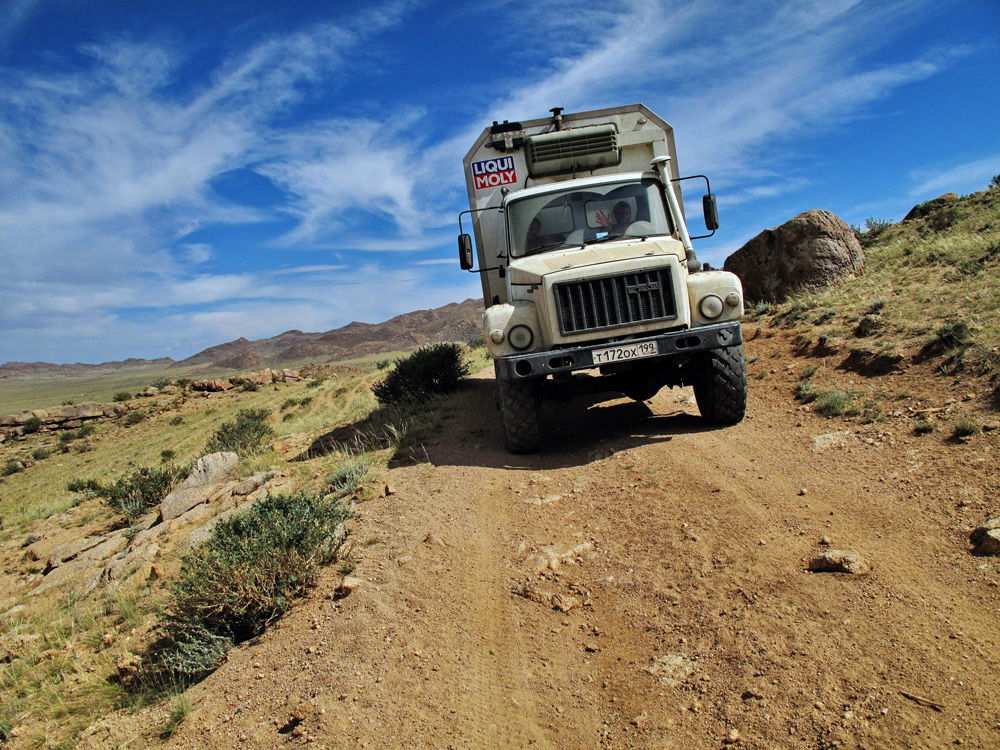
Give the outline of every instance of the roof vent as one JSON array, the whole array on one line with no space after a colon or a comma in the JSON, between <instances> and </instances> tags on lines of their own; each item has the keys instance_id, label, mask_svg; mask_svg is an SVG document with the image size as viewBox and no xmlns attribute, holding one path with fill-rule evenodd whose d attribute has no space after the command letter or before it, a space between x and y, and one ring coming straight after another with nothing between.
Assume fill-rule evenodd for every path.
<instances>
[{"instance_id":1,"label":"roof vent","mask_svg":"<svg viewBox=\"0 0 1000 750\"><path fill-rule=\"evenodd\" d=\"M591 170L603 167L616 166L621 163L621 153L617 140L617 127L613 124L581 127L526 137L526 159L530 176L534 178L552 175Z\"/></svg>"}]
</instances>

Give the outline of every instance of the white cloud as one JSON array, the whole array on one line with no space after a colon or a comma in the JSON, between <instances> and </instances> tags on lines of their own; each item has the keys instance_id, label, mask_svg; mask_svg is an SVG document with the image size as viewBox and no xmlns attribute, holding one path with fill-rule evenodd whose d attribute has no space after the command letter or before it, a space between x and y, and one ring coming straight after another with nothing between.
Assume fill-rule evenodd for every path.
<instances>
[{"instance_id":1,"label":"white cloud","mask_svg":"<svg viewBox=\"0 0 1000 750\"><path fill-rule=\"evenodd\" d=\"M267 272L273 275L308 274L323 273L348 269L349 265L312 265L310 266L303 266L274 270Z\"/></svg>"},{"instance_id":2,"label":"white cloud","mask_svg":"<svg viewBox=\"0 0 1000 750\"><path fill-rule=\"evenodd\" d=\"M922 169L911 174L911 178L918 182L909 192L910 197L925 200L936 197L945 192L968 193L986 189L991 179L1000 173L1000 152L987 157L960 164L941 170Z\"/></svg>"}]
</instances>

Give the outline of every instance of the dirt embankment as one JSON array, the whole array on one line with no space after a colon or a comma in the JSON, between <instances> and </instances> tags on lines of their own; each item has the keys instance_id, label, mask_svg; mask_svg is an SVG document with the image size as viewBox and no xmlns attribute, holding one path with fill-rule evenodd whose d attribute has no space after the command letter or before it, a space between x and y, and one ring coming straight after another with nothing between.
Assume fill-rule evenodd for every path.
<instances>
[{"instance_id":1,"label":"dirt embankment","mask_svg":"<svg viewBox=\"0 0 1000 750\"><path fill-rule=\"evenodd\" d=\"M576 401L552 406L545 453L520 459L504 453L489 373L473 380L445 406L443 431L416 463L388 471L389 492L359 506L353 533L358 588L342 599L333 596L342 576L331 569L313 594L259 640L234 650L223 668L188 692L193 708L168 744L178 747L521 747L923 747L1000 745L1000 682L995 659L1000 643L1000 563L970 555L968 530L999 512L997 432L950 443L942 433L914 436L912 415L921 408L944 409L949 386L916 370L887 377L882 384L910 394L895 418L868 425L816 416L792 400L797 369L809 363L789 356L789 343L763 337L746 343L752 364L748 418L733 429L705 429L689 391L665 390L649 403ZM858 552L873 568L867 576L808 572L808 560L826 546ZM144 727L149 742L166 720L169 705L93 732L91 745L127 739Z\"/></svg>"}]
</instances>

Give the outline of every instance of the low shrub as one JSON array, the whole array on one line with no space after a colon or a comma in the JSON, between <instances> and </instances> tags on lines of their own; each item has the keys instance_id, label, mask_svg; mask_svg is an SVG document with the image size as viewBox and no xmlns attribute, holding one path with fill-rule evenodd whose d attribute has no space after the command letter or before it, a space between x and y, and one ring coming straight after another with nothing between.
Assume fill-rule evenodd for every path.
<instances>
[{"instance_id":1,"label":"low shrub","mask_svg":"<svg viewBox=\"0 0 1000 750\"><path fill-rule=\"evenodd\" d=\"M938 328L935 332L935 342L945 349L961 349L966 348L972 344L972 331L965 321L959 320L957 321L952 321Z\"/></svg>"},{"instance_id":2,"label":"low shrub","mask_svg":"<svg viewBox=\"0 0 1000 750\"><path fill-rule=\"evenodd\" d=\"M970 420L961 420L956 423L954 428L953 437L960 438L976 435L981 433L982 429L978 423Z\"/></svg>"},{"instance_id":3,"label":"low shrub","mask_svg":"<svg viewBox=\"0 0 1000 750\"><path fill-rule=\"evenodd\" d=\"M844 391L836 390L830 390L817 393L815 398L816 410L824 416L828 417L839 416L849 412L853 399L853 395Z\"/></svg>"},{"instance_id":4,"label":"low shrub","mask_svg":"<svg viewBox=\"0 0 1000 750\"><path fill-rule=\"evenodd\" d=\"M931 433L937 428L934 422L929 420L920 420L914 424L914 433L917 435L923 435Z\"/></svg>"},{"instance_id":5,"label":"low shrub","mask_svg":"<svg viewBox=\"0 0 1000 750\"><path fill-rule=\"evenodd\" d=\"M170 380L165 378L161 378L156 380L152 383L152 386L158 389L161 389L171 384Z\"/></svg>"},{"instance_id":6,"label":"low shrub","mask_svg":"<svg viewBox=\"0 0 1000 750\"><path fill-rule=\"evenodd\" d=\"M177 426L183 423L185 421L181 415L176 415L169 420L168 424L172 426Z\"/></svg>"},{"instance_id":7,"label":"low shrub","mask_svg":"<svg viewBox=\"0 0 1000 750\"><path fill-rule=\"evenodd\" d=\"M24 470L24 466L23 463L15 459L8 459L5 463L2 470L0 470L0 475L4 476L8 476Z\"/></svg>"},{"instance_id":8,"label":"low shrub","mask_svg":"<svg viewBox=\"0 0 1000 750\"><path fill-rule=\"evenodd\" d=\"M160 452L161 462L167 463L173 460L176 454L174 450L170 449L165 449Z\"/></svg>"},{"instance_id":9,"label":"low shrub","mask_svg":"<svg viewBox=\"0 0 1000 750\"><path fill-rule=\"evenodd\" d=\"M418 349L406 358L397 360L394 368L385 378L372 386L373 393L381 405L422 402L435 395L449 393L457 387L462 377L468 375L468 366L464 359L461 347L453 343L442 343Z\"/></svg>"},{"instance_id":10,"label":"low shrub","mask_svg":"<svg viewBox=\"0 0 1000 750\"><path fill-rule=\"evenodd\" d=\"M123 419L123 423L126 427L135 425L143 421L146 415L146 413L137 410L128 412Z\"/></svg>"},{"instance_id":11,"label":"low shrub","mask_svg":"<svg viewBox=\"0 0 1000 750\"><path fill-rule=\"evenodd\" d=\"M367 480L370 467L370 462L362 458L354 458L346 461L328 478L327 483L328 491L340 498L351 493Z\"/></svg>"},{"instance_id":12,"label":"low shrub","mask_svg":"<svg viewBox=\"0 0 1000 750\"><path fill-rule=\"evenodd\" d=\"M248 381L244 381L239 388L243 392L257 392L260 388L259 384Z\"/></svg>"},{"instance_id":13,"label":"low shrub","mask_svg":"<svg viewBox=\"0 0 1000 750\"><path fill-rule=\"evenodd\" d=\"M36 460L43 460L51 455L51 451L47 448L43 447L40 447L33 450L31 454L32 458Z\"/></svg>"},{"instance_id":14,"label":"low shrub","mask_svg":"<svg viewBox=\"0 0 1000 750\"><path fill-rule=\"evenodd\" d=\"M42 424L40 419L36 416L32 416L20 426L22 427L23 434L32 434L38 432L40 429Z\"/></svg>"},{"instance_id":15,"label":"low shrub","mask_svg":"<svg viewBox=\"0 0 1000 750\"><path fill-rule=\"evenodd\" d=\"M130 520L137 518L160 503L178 481L188 474L188 469L169 465L161 468L138 467L107 485L95 480L74 480L68 483L67 488L70 492L90 493L103 499L107 505Z\"/></svg>"},{"instance_id":16,"label":"low shrub","mask_svg":"<svg viewBox=\"0 0 1000 750\"><path fill-rule=\"evenodd\" d=\"M206 450L210 453L222 451L234 451L242 457L252 455L258 452L266 438L271 435L271 431L266 421L270 414L269 410L262 408L241 409L234 419L223 423L208 442Z\"/></svg>"},{"instance_id":17,"label":"low shrub","mask_svg":"<svg viewBox=\"0 0 1000 750\"><path fill-rule=\"evenodd\" d=\"M289 608L292 599L305 593L312 586L322 565L333 561L345 536L341 525L350 513L341 503L324 500L322 495L299 494L270 496L253 504L246 512L218 523L208 540L183 558L179 581L173 587L162 625L162 637L150 655L150 676L186 683L203 678L218 666L230 646L258 636Z\"/></svg>"},{"instance_id":18,"label":"low shrub","mask_svg":"<svg viewBox=\"0 0 1000 750\"><path fill-rule=\"evenodd\" d=\"M796 385L795 398L803 403L809 403L815 400L817 396L817 392L815 386L811 383L807 382L804 380Z\"/></svg>"},{"instance_id":19,"label":"low shrub","mask_svg":"<svg viewBox=\"0 0 1000 750\"><path fill-rule=\"evenodd\" d=\"M114 394L113 399L116 402L120 402L129 401L132 397L130 392L126 391L119 391Z\"/></svg>"}]
</instances>

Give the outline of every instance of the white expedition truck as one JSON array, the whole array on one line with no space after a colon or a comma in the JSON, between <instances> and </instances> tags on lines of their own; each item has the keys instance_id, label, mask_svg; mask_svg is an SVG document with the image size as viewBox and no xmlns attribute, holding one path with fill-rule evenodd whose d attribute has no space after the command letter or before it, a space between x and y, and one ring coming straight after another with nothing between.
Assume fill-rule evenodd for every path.
<instances>
[{"instance_id":1,"label":"white expedition truck","mask_svg":"<svg viewBox=\"0 0 1000 750\"><path fill-rule=\"evenodd\" d=\"M506 445L514 453L537 451L541 440L541 401L556 394L617 391L637 400L648 400L663 386L692 385L702 417L715 424L734 424L743 419L746 406L746 372L739 319L743 311L742 284L733 273L702 269L692 247L678 183L687 179L704 179L703 210L708 231L718 227L716 202L704 175L680 178L671 127L641 104L570 114L554 108L550 117L522 122L497 122L483 131L464 159L470 209L459 214L459 265L470 272L475 266L472 239L463 229L463 215L471 220L486 309L482 318L484 341L495 363L498 407L502 413Z\"/></svg>"}]
</instances>

